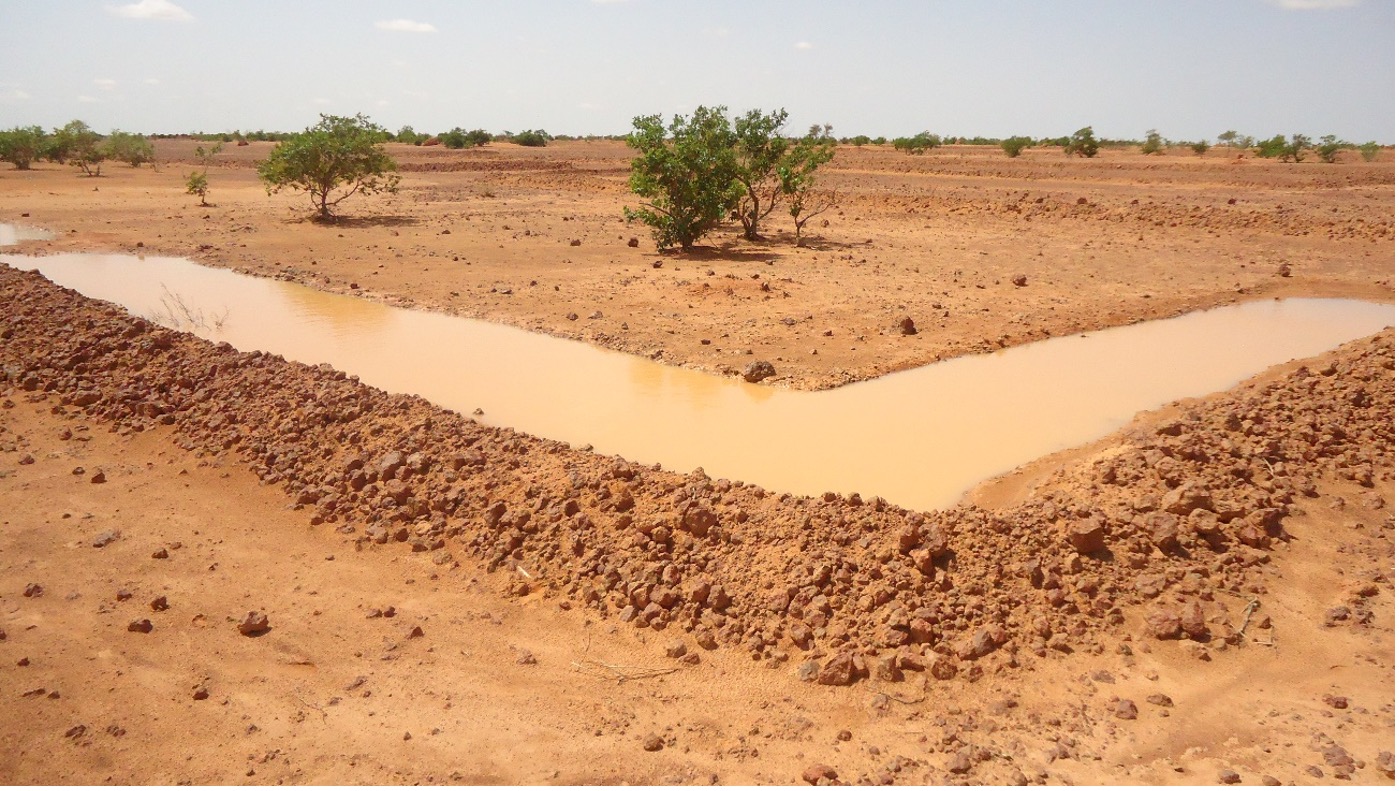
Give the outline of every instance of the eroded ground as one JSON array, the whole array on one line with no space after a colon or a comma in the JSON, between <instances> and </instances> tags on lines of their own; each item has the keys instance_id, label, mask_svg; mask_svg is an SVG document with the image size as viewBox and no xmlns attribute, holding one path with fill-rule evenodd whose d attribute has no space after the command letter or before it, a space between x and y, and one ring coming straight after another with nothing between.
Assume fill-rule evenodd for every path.
<instances>
[{"instance_id":1,"label":"eroded ground","mask_svg":"<svg viewBox=\"0 0 1399 791\"><path fill-rule=\"evenodd\" d=\"M739 783L854 782L877 783L1392 783L1394 728L1394 343L1392 331L1266 373L1232 391L1141 416L1129 429L986 486L971 505L929 514L838 493L812 499L635 465L507 431L267 355L243 354L149 325L10 269L0 268L0 776L9 783ZM921 159L849 151L836 175L852 199L806 252L782 244L658 258L619 221L626 150L579 144L531 152L411 152L404 164L458 169L410 171L404 195L351 208L359 220L330 227L294 221L291 197L265 198L244 165L211 175L217 209L194 211L174 165L87 181L60 170L0 175L0 220L46 225L64 236L24 249L151 250L505 320L644 352L698 367L736 366L747 343L794 386L825 386L993 343L1102 326L1258 294L1392 296L1393 165L1305 166L1115 155L1088 165L1038 151L1024 163L953 151ZM251 610L267 615L269 630L247 637L238 628ZM922 331L897 337L887 325L906 313Z\"/></svg>"}]
</instances>

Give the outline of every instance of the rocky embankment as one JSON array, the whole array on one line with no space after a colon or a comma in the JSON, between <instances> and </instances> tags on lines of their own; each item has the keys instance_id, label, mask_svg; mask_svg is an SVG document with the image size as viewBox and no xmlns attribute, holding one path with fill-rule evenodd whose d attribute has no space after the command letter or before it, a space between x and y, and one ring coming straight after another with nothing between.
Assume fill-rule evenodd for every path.
<instances>
[{"instance_id":1,"label":"rocky embankment","mask_svg":"<svg viewBox=\"0 0 1399 791\"><path fill-rule=\"evenodd\" d=\"M1111 452L1055 475L1030 502L1005 512L963 508L926 514L853 494L798 498L696 473L683 476L481 424L413 397L385 394L327 367L311 367L175 333L53 285L39 275L0 267L0 403L42 401L133 433L168 425L178 443L209 456L239 461L288 493L313 523L353 538L364 552L429 552L439 565L469 554L502 571L507 595L549 597L634 626L671 632L704 648L731 646L818 683L847 684L867 675L887 679L925 672L939 679L999 672L1053 651L1101 651L1121 634L1194 640L1200 652L1227 650L1241 630L1215 599L1220 592L1266 597L1260 568L1286 540L1289 508L1318 494L1317 481L1339 476L1375 490L1360 505L1384 509L1394 470L1394 333L1355 342L1313 364L1189 408L1177 419L1129 434ZM1364 619L1364 600L1358 600L1337 618Z\"/></svg>"}]
</instances>

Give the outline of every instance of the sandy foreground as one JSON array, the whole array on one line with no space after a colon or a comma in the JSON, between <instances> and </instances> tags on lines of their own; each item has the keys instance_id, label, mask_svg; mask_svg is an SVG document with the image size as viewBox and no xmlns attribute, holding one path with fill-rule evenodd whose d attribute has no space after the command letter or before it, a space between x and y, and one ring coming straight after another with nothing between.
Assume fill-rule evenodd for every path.
<instances>
[{"instance_id":1,"label":"sandy foreground","mask_svg":"<svg viewBox=\"0 0 1399 791\"><path fill-rule=\"evenodd\" d=\"M808 499L631 464L478 424L414 399L371 391L333 372L236 352L161 329L12 270L0 268L0 782L14 783L1223 783L1392 783L1394 739L1394 333L1271 370L1229 392L1142 415L1128 429L985 486L968 505L929 515L843 493ZM386 301L488 318L732 376L755 358L774 362L777 387L826 387L980 350L1260 297L1338 295L1393 301L1394 162L1288 165L1229 157L1109 152L1091 163L1036 150L1020 160L958 147L919 157L843 149L830 178L844 205L798 249L775 217L771 242L739 245L727 232L691 256L656 255L643 229L621 222L628 151L618 143L561 143L540 151L501 146L467 152L395 148L406 171L400 195L350 202L339 225L306 223L304 198L264 195L250 166L268 147L231 148L211 175L211 209L182 192L193 143L165 142L159 171L112 166L100 180L52 166L0 174L0 221L35 224L61 234L15 250L164 253ZM267 629L239 631L251 611L267 616Z\"/></svg>"}]
</instances>

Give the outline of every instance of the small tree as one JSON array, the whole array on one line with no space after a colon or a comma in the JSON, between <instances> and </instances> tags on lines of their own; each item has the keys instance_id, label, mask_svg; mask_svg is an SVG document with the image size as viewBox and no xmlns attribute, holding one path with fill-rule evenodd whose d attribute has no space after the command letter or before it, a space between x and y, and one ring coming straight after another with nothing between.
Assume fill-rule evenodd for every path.
<instances>
[{"instance_id":1,"label":"small tree","mask_svg":"<svg viewBox=\"0 0 1399 791\"><path fill-rule=\"evenodd\" d=\"M105 147L108 158L127 163L132 167L139 167L142 163L154 162L154 148L150 140L142 136L114 130L106 139Z\"/></svg>"},{"instance_id":2,"label":"small tree","mask_svg":"<svg viewBox=\"0 0 1399 791\"><path fill-rule=\"evenodd\" d=\"M663 250L677 245L686 250L725 219L742 196L742 188L736 180L738 167L734 154L735 136L726 117L727 107L707 108L701 105L690 118L675 115L668 127L663 124L660 115L640 116L633 120L634 131L626 138L627 145L639 152L631 166L630 189L648 201L639 209L625 208L624 213L628 220L638 220L650 226L658 249Z\"/></svg>"},{"instance_id":3,"label":"small tree","mask_svg":"<svg viewBox=\"0 0 1399 791\"><path fill-rule=\"evenodd\" d=\"M1235 146L1239 138L1239 133L1233 130L1229 130L1218 135L1217 138L1220 143L1227 146Z\"/></svg>"},{"instance_id":4,"label":"small tree","mask_svg":"<svg viewBox=\"0 0 1399 791\"><path fill-rule=\"evenodd\" d=\"M492 135L483 129L477 128L466 133L466 139L469 144L475 147L483 147L492 141Z\"/></svg>"},{"instance_id":5,"label":"small tree","mask_svg":"<svg viewBox=\"0 0 1399 791\"><path fill-rule=\"evenodd\" d=\"M396 142L417 146L421 146L430 136L422 133L417 133L411 125L404 125L392 139Z\"/></svg>"},{"instance_id":6,"label":"small tree","mask_svg":"<svg viewBox=\"0 0 1399 791\"><path fill-rule=\"evenodd\" d=\"M1075 155L1087 158L1095 157L1098 152L1099 145L1091 126L1076 131L1064 146L1065 155Z\"/></svg>"},{"instance_id":7,"label":"small tree","mask_svg":"<svg viewBox=\"0 0 1399 791\"><path fill-rule=\"evenodd\" d=\"M1204 156L1209 150L1211 146L1207 141L1202 140L1190 145L1191 150L1198 156Z\"/></svg>"},{"instance_id":8,"label":"small tree","mask_svg":"<svg viewBox=\"0 0 1399 791\"><path fill-rule=\"evenodd\" d=\"M463 148L468 144L467 137L467 133L460 127L456 127L446 132L442 132L437 136L442 145L450 149L459 149Z\"/></svg>"},{"instance_id":9,"label":"small tree","mask_svg":"<svg viewBox=\"0 0 1399 791\"><path fill-rule=\"evenodd\" d=\"M186 179L187 194L192 194L200 196L200 206L209 206L206 199L209 188L207 174L213 159L223 149L223 143L218 143L207 151L201 146L196 148L195 155L204 167L201 171L195 171L189 174Z\"/></svg>"},{"instance_id":10,"label":"small tree","mask_svg":"<svg viewBox=\"0 0 1399 791\"><path fill-rule=\"evenodd\" d=\"M265 182L269 195L288 187L308 193L317 211L318 220L329 221L334 207L344 200L358 193L397 192L399 181L396 162L385 152L382 140L386 132L361 113L352 118L321 114L321 122L300 133L293 134L274 148L269 157L258 165L258 175Z\"/></svg>"},{"instance_id":11,"label":"small tree","mask_svg":"<svg viewBox=\"0 0 1399 791\"><path fill-rule=\"evenodd\" d=\"M1287 140L1283 135L1279 134L1271 138L1260 140L1256 142L1255 153L1261 158L1279 158L1287 147Z\"/></svg>"},{"instance_id":12,"label":"small tree","mask_svg":"<svg viewBox=\"0 0 1399 791\"><path fill-rule=\"evenodd\" d=\"M755 109L734 120L736 178L744 190L736 211L746 240L760 239L759 229L761 221L773 211L784 188L777 172L791 146L791 142L782 134L788 115L784 108L766 115Z\"/></svg>"},{"instance_id":13,"label":"small tree","mask_svg":"<svg viewBox=\"0 0 1399 791\"><path fill-rule=\"evenodd\" d=\"M932 134L925 130L911 137L903 137L895 138L892 142L894 148L912 155L920 155L930 148L941 147L943 140L937 136Z\"/></svg>"},{"instance_id":14,"label":"small tree","mask_svg":"<svg viewBox=\"0 0 1399 791\"><path fill-rule=\"evenodd\" d=\"M101 163L106 155L100 151L102 137L81 120L75 120L55 130L48 140L45 156L51 161L61 164L72 162L90 176L100 175Z\"/></svg>"},{"instance_id":15,"label":"small tree","mask_svg":"<svg viewBox=\"0 0 1399 791\"><path fill-rule=\"evenodd\" d=\"M1323 135L1314 149L1319 157L1324 163L1333 164L1336 162L1339 151L1347 146L1345 142L1340 140L1334 135Z\"/></svg>"},{"instance_id":16,"label":"small tree","mask_svg":"<svg viewBox=\"0 0 1399 791\"><path fill-rule=\"evenodd\" d=\"M1374 140L1359 145L1358 149L1364 161L1369 162L1373 162L1377 157L1380 150L1380 145Z\"/></svg>"},{"instance_id":17,"label":"small tree","mask_svg":"<svg viewBox=\"0 0 1399 791\"><path fill-rule=\"evenodd\" d=\"M812 125L805 137L797 141L777 169L781 190L787 201L789 213L793 219L795 227L795 245L801 246L801 235L806 222L837 205L837 194L832 190L820 191L816 189L816 173L818 168L834 158L835 148L830 125Z\"/></svg>"},{"instance_id":18,"label":"small tree","mask_svg":"<svg viewBox=\"0 0 1399 791\"><path fill-rule=\"evenodd\" d=\"M1027 148L1031 147L1034 141L1029 136L1012 136L1001 141L1000 146L1007 156L1013 158L1018 157Z\"/></svg>"},{"instance_id":19,"label":"small tree","mask_svg":"<svg viewBox=\"0 0 1399 791\"><path fill-rule=\"evenodd\" d=\"M11 163L19 170L30 170L32 162L43 155L45 148L47 135L40 126L17 127L0 132L0 159Z\"/></svg>"},{"instance_id":20,"label":"small tree","mask_svg":"<svg viewBox=\"0 0 1399 791\"><path fill-rule=\"evenodd\" d=\"M545 131L541 129L535 130L527 130L516 134L511 137L511 142L524 147L546 147L551 138Z\"/></svg>"},{"instance_id":21,"label":"small tree","mask_svg":"<svg viewBox=\"0 0 1399 791\"><path fill-rule=\"evenodd\" d=\"M1141 147L1142 153L1148 155L1159 154L1163 154L1165 150L1165 142L1163 138L1156 129L1151 129L1146 132L1146 138Z\"/></svg>"}]
</instances>

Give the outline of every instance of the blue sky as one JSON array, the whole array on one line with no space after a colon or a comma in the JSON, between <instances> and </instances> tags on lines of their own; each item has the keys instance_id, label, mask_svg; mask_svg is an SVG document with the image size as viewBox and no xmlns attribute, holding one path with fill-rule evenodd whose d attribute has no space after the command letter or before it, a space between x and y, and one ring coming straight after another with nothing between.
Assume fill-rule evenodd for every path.
<instances>
[{"instance_id":1,"label":"blue sky","mask_svg":"<svg viewBox=\"0 0 1399 791\"><path fill-rule=\"evenodd\" d=\"M837 135L904 135L927 129L939 134L1059 136L1091 124L1100 136L1141 138L1150 127L1173 139L1212 139L1226 128L1257 136L1296 132L1389 143L1395 140L1395 4L1389 0L877 0L843 3L789 0L410 0L400 2L281 0L0 0L0 128L35 123L49 128L79 117L100 131L300 130L324 113L364 113L383 125L437 132L456 126L494 131L542 128L555 134L625 133L634 115L688 113L700 104L788 110L794 130L816 122L833 123Z\"/></svg>"}]
</instances>

